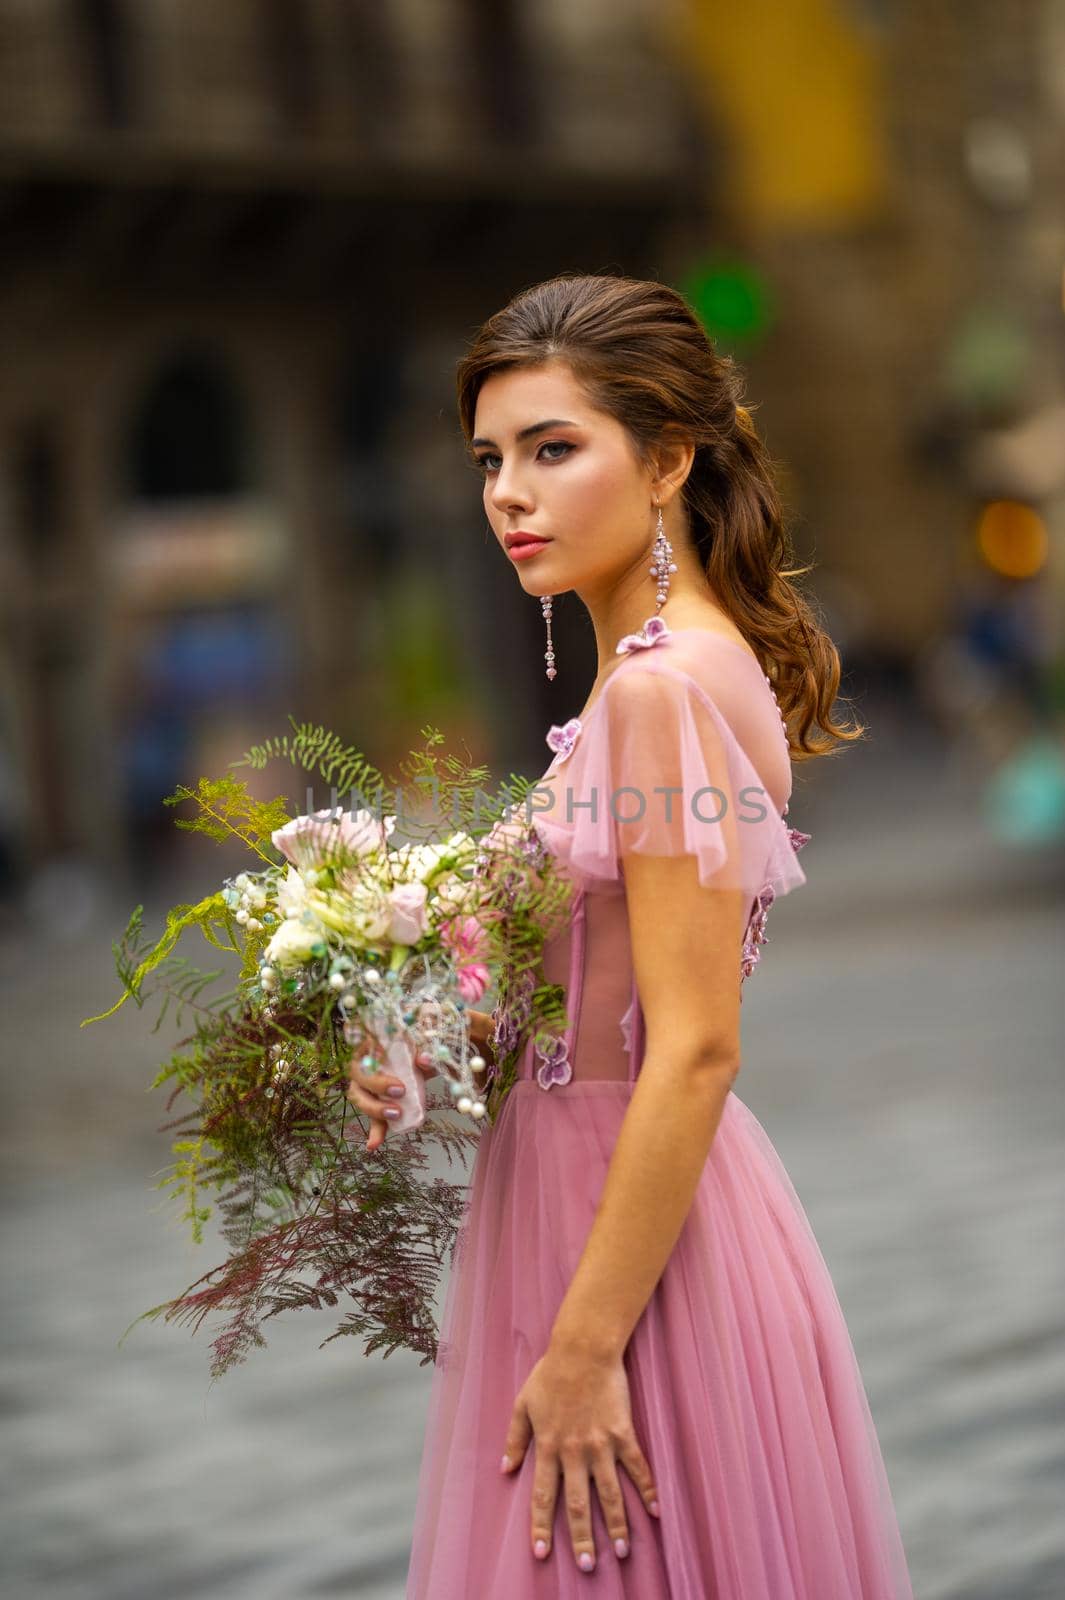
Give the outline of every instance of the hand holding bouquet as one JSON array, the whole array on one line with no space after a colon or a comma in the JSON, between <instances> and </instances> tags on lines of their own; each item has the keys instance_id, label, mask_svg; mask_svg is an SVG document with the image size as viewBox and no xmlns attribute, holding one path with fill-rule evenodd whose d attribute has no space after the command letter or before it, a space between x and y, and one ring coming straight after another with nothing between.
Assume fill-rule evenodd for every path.
<instances>
[{"instance_id":1,"label":"hand holding bouquet","mask_svg":"<svg viewBox=\"0 0 1065 1600\"><path fill-rule=\"evenodd\" d=\"M366 1145L367 1151L376 1151L389 1131L402 1131L400 1106L407 1092L408 1082L406 1075L391 1076L380 1069L377 1042L367 1035L356 1047L349 1064L350 1085L347 1098L370 1119L370 1132ZM493 1018L488 1014L467 1006L465 1013L471 1042L477 1052L469 1058L476 1094L481 1099L496 1057L492 1042ZM414 1055L413 1065L424 1078L432 1078L436 1072L430 1052L422 1050ZM468 1097L459 1097L458 1110L472 1110L474 1102L466 1103ZM424 1104L424 1091L418 1086L420 1101ZM478 1067L478 1057L485 1065Z\"/></svg>"}]
</instances>

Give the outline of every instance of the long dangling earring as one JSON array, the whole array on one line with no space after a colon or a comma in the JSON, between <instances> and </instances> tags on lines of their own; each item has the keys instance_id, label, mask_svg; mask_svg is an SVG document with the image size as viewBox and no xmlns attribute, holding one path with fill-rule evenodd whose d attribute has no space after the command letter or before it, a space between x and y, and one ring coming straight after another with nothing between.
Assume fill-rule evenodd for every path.
<instances>
[{"instance_id":1,"label":"long dangling earring","mask_svg":"<svg viewBox=\"0 0 1065 1600\"><path fill-rule=\"evenodd\" d=\"M546 675L549 680L556 678L555 657L551 629L553 596L546 595L541 598L542 611L547 630L547 648L545 654L545 659L547 663Z\"/></svg>"},{"instance_id":2,"label":"long dangling earring","mask_svg":"<svg viewBox=\"0 0 1065 1600\"><path fill-rule=\"evenodd\" d=\"M671 574L677 571L677 565L672 561L673 551L671 544L665 534L662 509L659 505L657 516L657 534L653 549L654 561L649 570L651 575L657 579L657 593L656 616L668 597Z\"/></svg>"}]
</instances>

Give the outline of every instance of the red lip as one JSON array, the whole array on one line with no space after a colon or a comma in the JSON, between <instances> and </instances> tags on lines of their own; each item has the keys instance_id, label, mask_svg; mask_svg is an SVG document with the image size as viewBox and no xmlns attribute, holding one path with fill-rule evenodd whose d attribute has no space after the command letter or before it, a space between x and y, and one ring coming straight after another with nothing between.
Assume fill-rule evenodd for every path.
<instances>
[{"instance_id":1,"label":"red lip","mask_svg":"<svg viewBox=\"0 0 1065 1600\"><path fill-rule=\"evenodd\" d=\"M506 533L504 540L505 547L509 550L518 545L535 543L540 544L551 541L547 538L535 535L522 530Z\"/></svg>"}]
</instances>

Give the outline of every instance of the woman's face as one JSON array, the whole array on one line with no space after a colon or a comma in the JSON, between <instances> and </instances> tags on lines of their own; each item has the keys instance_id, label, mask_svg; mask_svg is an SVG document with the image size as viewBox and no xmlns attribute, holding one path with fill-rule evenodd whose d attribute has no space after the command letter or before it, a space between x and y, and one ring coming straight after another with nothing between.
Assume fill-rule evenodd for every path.
<instances>
[{"instance_id":1,"label":"woman's face","mask_svg":"<svg viewBox=\"0 0 1065 1600\"><path fill-rule=\"evenodd\" d=\"M513 369L491 375L479 390L471 450L484 476L484 506L492 529L527 592L536 596L576 590L585 600L614 587L629 570L640 569L644 577L656 531L651 470L640 462L628 434L612 416L594 409L566 362L556 359L535 368ZM506 536L521 531L547 540L524 558L506 549Z\"/></svg>"}]
</instances>

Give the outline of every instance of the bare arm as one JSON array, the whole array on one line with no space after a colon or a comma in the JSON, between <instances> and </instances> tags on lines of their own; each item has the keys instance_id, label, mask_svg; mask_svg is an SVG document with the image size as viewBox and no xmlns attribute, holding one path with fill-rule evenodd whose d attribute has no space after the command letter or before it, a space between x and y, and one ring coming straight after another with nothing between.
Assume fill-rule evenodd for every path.
<instances>
[{"instance_id":1,"label":"bare arm","mask_svg":"<svg viewBox=\"0 0 1065 1600\"><path fill-rule=\"evenodd\" d=\"M563 1350L619 1356L651 1296L686 1219L740 1061L739 1022L743 895L739 891L702 889L693 858L628 855L624 864L634 966L647 1028L646 1054L609 1166L595 1221L553 1327L552 1344Z\"/></svg>"}]
</instances>

